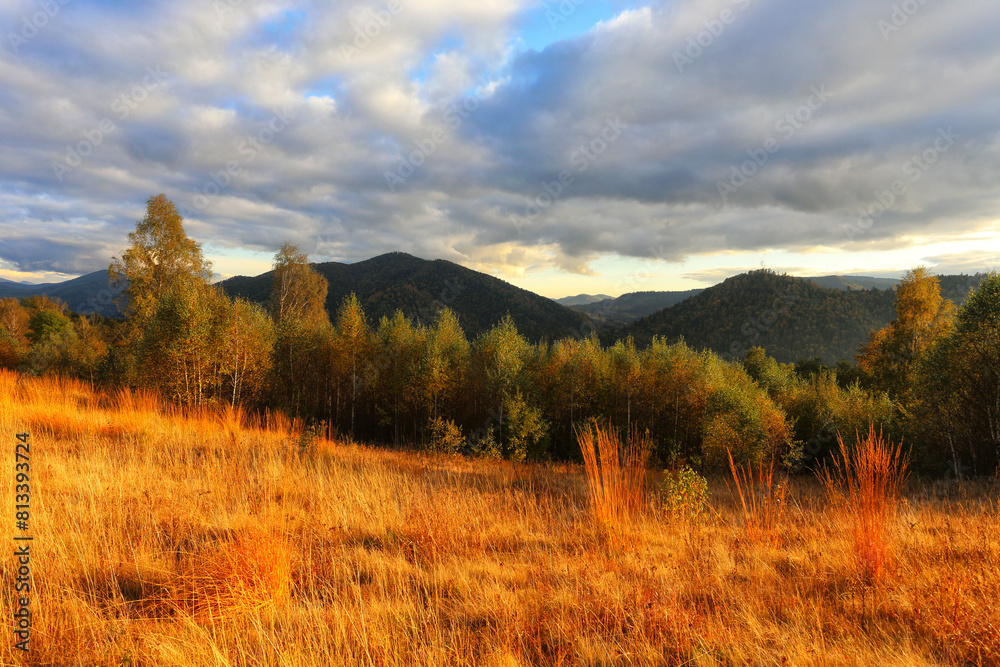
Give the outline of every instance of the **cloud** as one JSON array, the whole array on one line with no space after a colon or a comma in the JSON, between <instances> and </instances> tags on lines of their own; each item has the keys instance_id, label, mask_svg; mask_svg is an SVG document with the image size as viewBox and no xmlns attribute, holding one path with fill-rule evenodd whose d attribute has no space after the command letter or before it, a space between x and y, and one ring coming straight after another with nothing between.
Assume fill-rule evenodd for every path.
<instances>
[{"instance_id":1,"label":"cloud","mask_svg":"<svg viewBox=\"0 0 1000 667\"><path fill-rule=\"evenodd\" d=\"M91 271L121 250L148 197L163 191L186 211L189 233L204 244L269 253L289 239L327 259L355 260L398 249L510 275L550 268L586 275L594 258L609 254L673 261L723 251L881 250L995 229L1000 177L1000 90L1000 15L985 3L926 3L903 21L883 5L862 0L785 2L625 2L584 33L564 36L540 51L524 48L517 31L526 15L545 9L526 0L325 3L312 0L236 0L133 3L73 0L27 41L0 49L0 258L22 271ZM17 1L0 9L3 34L20 34L22 19L38 6ZM946 147L938 139L949 129L954 138ZM966 266L954 256L942 264Z\"/></svg>"}]
</instances>

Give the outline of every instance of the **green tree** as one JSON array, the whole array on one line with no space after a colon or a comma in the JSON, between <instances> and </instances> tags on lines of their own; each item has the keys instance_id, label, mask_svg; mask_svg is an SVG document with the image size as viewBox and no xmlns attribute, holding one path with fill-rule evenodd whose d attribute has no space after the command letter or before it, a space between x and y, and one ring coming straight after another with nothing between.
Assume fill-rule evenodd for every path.
<instances>
[{"instance_id":1,"label":"green tree","mask_svg":"<svg viewBox=\"0 0 1000 667\"><path fill-rule=\"evenodd\" d=\"M208 283L211 275L210 264L203 258L200 246L186 235L180 214L163 194L148 198L146 215L129 235L129 247L108 267L112 284L123 288L124 303L119 302L127 317L125 343L128 372L132 381L155 388L183 403L200 403L205 397L205 389L217 383L210 373L216 361L213 357L213 313L220 295Z\"/></svg>"},{"instance_id":2,"label":"green tree","mask_svg":"<svg viewBox=\"0 0 1000 667\"><path fill-rule=\"evenodd\" d=\"M70 319L57 310L37 310L30 318L28 338L31 343L28 359L29 372L33 374L41 374L49 370L61 371L65 369L69 346L76 340L76 333Z\"/></svg>"},{"instance_id":3,"label":"green tree","mask_svg":"<svg viewBox=\"0 0 1000 667\"><path fill-rule=\"evenodd\" d=\"M247 401L253 401L262 395L272 364L275 339L275 326L262 307L243 299L227 303L222 323L222 347L220 358L224 396L234 405Z\"/></svg>"},{"instance_id":4,"label":"green tree","mask_svg":"<svg viewBox=\"0 0 1000 667\"><path fill-rule=\"evenodd\" d=\"M489 331L480 336L475 345L474 358L475 367L484 386L488 403L496 411L499 432L498 441L503 442L503 427L505 407L516 389L524 364L529 343L519 334L511 317L507 315Z\"/></svg>"},{"instance_id":5,"label":"green tree","mask_svg":"<svg viewBox=\"0 0 1000 667\"><path fill-rule=\"evenodd\" d=\"M359 395L363 389L376 379L376 371L378 360L373 359L373 338L362 307L355 294L351 293L342 303L338 313L334 332L332 349L337 362L336 375L338 379L338 394L342 392L347 397L349 408L349 432L353 438L355 431Z\"/></svg>"},{"instance_id":6,"label":"green tree","mask_svg":"<svg viewBox=\"0 0 1000 667\"><path fill-rule=\"evenodd\" d=\"M885 327L871 334L868 343L862 346L857 356L858 363L868 376L874 388L885 391L899 402L904 411L909 402L909 393L913 386L913 375L919 358L935 338L948 328L953 312L953 304L941 297L938 277L930 275L924 267L919 267L908 272L896 291L896 319Z\"/></svg>"},{"instance_id":7,"label":"green tree","mask_svg":"<svg viewBox=\"0 0 1000 667\"><path fill-rule=\"evenodd\" d=\"M280 325L285 319L290 317L307 323L328 322L329 318L325 308L325 303L328 291L328 281L310 266L308 256L291 243L285 243L275 255L273 267L274 276L270 300L270 311L274 321Z\"/></svg>"},{"instance_id":8,"label":"green tree","mask_svg":"<svg viewBox=\"0 0 1000 667\"><path fill-rule=\"evenodd\" d=\"M328 413L330 345L331 327L325 305L328 288L328 281L310 266L307 255L298 251L296 246L285 243L274 256L274 276L269 302L269 311L275 323L274 360L274 391L285 408L295 413Z\"/></svg>"},{"instance_id":9,"label":"green tree","mask_svg":"<svg viewBox=\"0 0 1000 667\"><path fill-rule=\"evenodd\" d=\"M987 276L973 292L955 316L953 328L936 340L920 365L919 401L912 422L924 436L926 448L939 459L950 459L958 473L967 466L974 474L995 471L1000 463L1000 275L994 273Z\"/></svg>"}]
</instances>

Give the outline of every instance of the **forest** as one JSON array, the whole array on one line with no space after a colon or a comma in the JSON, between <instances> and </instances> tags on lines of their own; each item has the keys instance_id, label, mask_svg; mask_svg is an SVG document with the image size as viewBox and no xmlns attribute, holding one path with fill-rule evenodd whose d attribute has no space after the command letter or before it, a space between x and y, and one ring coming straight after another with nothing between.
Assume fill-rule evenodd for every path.
<instances>
[{"instance_id":1,"label":"forest","mask_svg":"<svg viewBox=\"0 0 1000 667\"><path fill-rule=\"evenodd\" d=\"M306 421L306 435L521 461L579 460L578 427L595 423L622 434L645 433L657 464L710 471L726 468L728 451L739 464L774 460L792 471L812 470L836 448L837 435L850 444L871 425L908 449L915 471L925 475L969 477L996 473L1000 456L1000 275L986 275L958 308L943 296L938 279L921 266L909 271L894 295L894 320L869 334L867 342L834 367L816 359L782 364L746 336L730 356L708 351L709 343L642 335L643 319L630 337L603 342L594 334L531 342L508 316L470 338L442 300L422 305L416 318L397 311L370 325L360 301L352 293L329 316L327 280L311 267L308 256L289 243L275 255L273 281L264 304L226 294L210 281L211 271L198 243L188 237L176 208L163 194L149 198L146 216L137 225L109 271L122 290L124 320L71 313L63 303L43 297L0 300L0 365L26 374L73 376L106 388L152 389L168 403L187 406L232 405L257 414L279 411ZM781 335L813 335L808 318L801 315ZM781 292L783 276L765 272L786 301L800 298L793 292ZM843 329L864 326L843 312ZM733 319L737 328L745 315L734 307ZM840 302L831 300L822 307L836 313Z\"/></svg>"}]
</instances>

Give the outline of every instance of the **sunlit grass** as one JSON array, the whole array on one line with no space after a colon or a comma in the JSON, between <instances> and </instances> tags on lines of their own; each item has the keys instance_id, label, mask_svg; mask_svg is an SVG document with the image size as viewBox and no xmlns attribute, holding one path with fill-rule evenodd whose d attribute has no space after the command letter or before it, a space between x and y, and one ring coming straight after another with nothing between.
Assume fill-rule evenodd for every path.
<instances>
[{"instance_id":1,"label":"sunlit grass","mask_svg":"<svg viewBox=\"0 0 1000 667\"><path fill-rule=\"evenodd\" d=\"M901 496L897 517L886 519L893 541L897 575L872 586L858 578L851 514L829 504L820 485L803 477L789 480L776 540L751 540L742 503L721 478L710 483L711 501L724 520L685 525L658 512L652 479L627 525L631 540L611 541L594 512L592 489L582 465L530 465L386 451L319 440L313 447L300 447L301 425L275 412L259 419L222 409L182 415L148 394L100 396L79 382L19 379L0 372L0 433L32 433L33 636L27 659L7 643L0 645L0 664L63 665L737 665L987 665L1000 663L1000 536L995 486L966 484L956 500L944 502L915 489ZM0 613L12 618L13 559L6 558L0 571ZM13 545L14 526L10 513L0 536ZM11 475L3 491L13 499Z\"/></svg>"}]
</instances>

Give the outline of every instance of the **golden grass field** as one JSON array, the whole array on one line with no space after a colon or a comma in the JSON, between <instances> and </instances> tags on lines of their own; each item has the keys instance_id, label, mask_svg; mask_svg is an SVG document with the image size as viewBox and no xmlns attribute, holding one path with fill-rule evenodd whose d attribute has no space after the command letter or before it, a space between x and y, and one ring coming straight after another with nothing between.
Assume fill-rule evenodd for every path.
<instances>
[{"instance_id":1,"label":"golden grass field","mask_svg":"<svg viewBox=\"0 0 1000 667\"><path fill-rule=\"evenodd\" d=\"M383 450L321 441L302 449L293 424L275 414L254 424L232 411L174 412L148 395L98 395L79 382L51 379L25 380L5 371L0 374L0 432L6 444L3 538L10 555L14 549L14 433L31 433L32 636L28 655L12 648L12 629L0 648L0 664L57 665L969 665L1000 665L1000 529L996 483L967 484L942 498L914 481L904 487L898 511L890 514L879 576L865 576L848 505L830 502L814 480L792 479L782 503L763 502L771 516L747 522L739 495L721 478L710 482L713 517L703 522L665 514L656 499L659 477L650 473L639 512L616 521L596 521L582 465L526 465ZM14 609L14 558L4 557L0 590L9 629Z\"/></svg>"}]
</instances>

